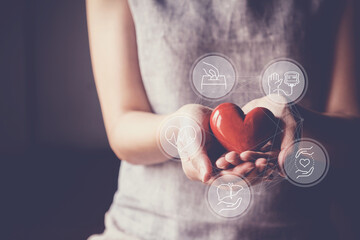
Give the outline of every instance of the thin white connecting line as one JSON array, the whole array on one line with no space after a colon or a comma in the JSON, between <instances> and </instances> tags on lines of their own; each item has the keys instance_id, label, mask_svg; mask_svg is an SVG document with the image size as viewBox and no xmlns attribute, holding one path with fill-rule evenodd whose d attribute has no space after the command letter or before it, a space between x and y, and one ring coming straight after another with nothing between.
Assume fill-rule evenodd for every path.
<instances>
[{"instance_id":1,"label":"thin white connecting line","mask_svg":"<svg viewBox=\"0 0 360 240\"><path fill-rule=\"evenodd\" d=\"M235 85L230 94L239 93L244 93L244 88L250 86L261 85L260 81L261 77L260 75L250 75L248 76L244 75L242 76L236 76L235 79L238 80L234 83ZM280 176L276 176L270 181L268 181L262 177L257 177L261 179L261 182L257 184L259 191L272 188L276 186L285 180L285 178ZM295 119L297 127L294 132L294 137L293 135L294 141L298 136L302 136L301 135L303 124L303 120L299 112L294 105L290 107L291 113L287 114L292 114ZM273 136L266 141L272 140L273 142L278 135L283 134L283 129L282 131L280 127L281 121L275 121L270 118L276 126L276 130ZM194 102L200 104L204 102L207 103L218 102L218 99L210 99L198 97ZM277 162L273 167L268 169L277 170L279 166ZM259 91L251 91L251 93L264 93L259 87ZM272 151L274 147L273 143L270 147L269 151ZM214 137L216 137L210 132L206 132ZM213 166L215 168L217 167Z\"/></svg>"}]
</instances>

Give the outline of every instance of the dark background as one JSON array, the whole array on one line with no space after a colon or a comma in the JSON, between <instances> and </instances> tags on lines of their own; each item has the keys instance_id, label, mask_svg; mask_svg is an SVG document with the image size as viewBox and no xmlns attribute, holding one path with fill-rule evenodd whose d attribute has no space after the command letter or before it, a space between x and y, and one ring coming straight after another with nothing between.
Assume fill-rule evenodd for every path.
<instances>
[{"instance_id":1,"label":"dark background","mask_svg":"<svg viewBox=\"0 0 360 240\"><path fill-rule=\"evenodd\" d=\"M117 178L120 162L111 152L106 137L92 74L88 42L85 8L85 1L81 0L11 0L1 1L0 8L1 29L0 48L0 74L1 78L0 95L0 178L1 182L0 203L0 239L44 239L48 240L67 239L86 239L90 234L103 232L104 227L103 222L104 214L110 206L117 184Z\"/></svg>"},{"instance_id":2,"label":"dark background","mask_svg":"<svg viewBox=\"0 0 360 240\"><path fill-rule=\"evenodd\" d=\"M103 218L110 205L117 186L117 178L120 162L110 150L106 137L92 74L89 51L84 0L0 0L0 7L0 133L0 239L70 240L86 239L90 234L103 232L104 228ZM359 206L357 192L353 191L351 196L345 196L354 202L353 206ZM356 226L359 214L351 208L352 222ZM357 175L353 173L351 182L359 182ZM358 24L360 15L356 14ZM359 46L356 54L360 56ZM356 68L360 75L360 67Z\"/></svg>"}]
</instances>

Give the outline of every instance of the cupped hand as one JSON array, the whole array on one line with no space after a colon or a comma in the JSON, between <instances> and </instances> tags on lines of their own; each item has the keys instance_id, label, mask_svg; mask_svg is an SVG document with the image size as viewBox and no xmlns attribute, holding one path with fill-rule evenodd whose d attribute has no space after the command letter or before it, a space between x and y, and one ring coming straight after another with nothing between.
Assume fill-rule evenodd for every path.
<instances>
[{"instance_id":1,"label":"cupped hand","mask_svg":"<svg viewBox=\"0 0 360 240\"><path fill-rule=\"evenodd\" d=\"M193 154L189 154L179 151L179 157L180 155L183 170L185 174L189 179L198 181L205 182L209 181L213 174L213 166L211 161L209 157L208 150L216 146L216 140L210 133L210 128L209 123L212 109L198 104L187 104L180 108L175 114L179 116L185 116L190 117L197 122L200 126L202 132L196 134L202 136L202 138L197 137L192 145L196 147L199 146L201 147ZM185 120L179 122L179 128L187 126L186 118L182 118Z\"/></svg>"},{"instance_id":2,"label":"cupped hand","mask_svg":"<svg viewBox=\"0 0 360 240\"><path fill-rule=\"evenodd\" d=\"M245 151L239 154L233 151L227 153L216 161L217 168L221 169L221 175L228 174L232 174L241 176L247 179L249 183L253 185L260 182L264 179L271 180L271 177L274 170L275 162L278 156L278 152L276 151L263 152L251 151Z\"/></svg>"},{"instance_id":3,"label":"cupped hand","mask_svg":"<svg viewBox=\"0 0 360 240\"><path fill-rule=\"evenodd\" d=\"M299 137L297 134L299 126L289 105L285 104L274 103L267 97L263 97L249 102L242 108L245 114L257 107L264 107L270 110L279 121L273 124L279 124L279 134L271 141L258 151L246 151L239 154L234 152L225 152L216 139L211 133L209 123L212 109L198 104L188 104L179 109L176 113L178 115L189 116L199 124L203 132L197 134L202 134L203 138L196 138L196 141L203 141L194 143L194 145L201 146L195 154L190 155L179 153L184 172L189 179L204 182L209 182L218 175L232 174L244 177L252 184L256 184L263 179L269 179L275 167L279 167L281 176L283 171L282 171L285 159L286 148L292 144L295 139ZM216 153L218 157L213 158L209 157L210 151L219 148L222 154ZM180 127L185 126L187 122L179 122Z\"/></svg>"},{"instance_id":4,"label":"cupped hand","mask_svg":"<svg viewBox=\"0 0 360 240\"><path fill-rule=\"evenodd\" d=\"M274 137L274 141L271 142L271 152L278 152L278 159L277 163L280 170L280 174L284 176L283 172L283 168L286 156L285 156L287 148L293 143L295 139L299 138L301 134L301 130L299 126L299 121L297 121L294 113L289 104L281 103L276 103L271 101L269 97L263 97L251 101L242 108L245 114L251 110L256 107L264 107L270 110L279 121L279 122L273 124L278 124L279 129L278 134ZM276 96L274 94L271 98L283 98L283 96ZM284 99L281 101L280 100L277 102L287 102Z\"/></svg>"},{"instance_id":5,"label":"cupped hand","mask_svg":"<svg viewBox=\"0 0 360 240\"><path fill-rule=\"evenodd\" d=\"M225 152L214 136L212 136L209 125L212 109L198 104L188 104L179 109L176 113L178 115L189 116L199 124L203 132L197 134L203 134L202 142L194 142L195 146L201 146L199 150L194 154L190 155L184 154L180 151L179 152L184 173L189 179L203 182L205 183L210 182L219 175L231 174L241 176L247 179L251 184L255 184L264 178L268 178L273 171L275 163L274 162L277 158L279 152L275 150L270 152L268 145L264 146L259 152L251 151L247 151L240 154L233 152ZM178 123L180 128L187 125L186 121ZM196 138L196 141L201 141L201 138Z\"/></svg>"}]
</instances>

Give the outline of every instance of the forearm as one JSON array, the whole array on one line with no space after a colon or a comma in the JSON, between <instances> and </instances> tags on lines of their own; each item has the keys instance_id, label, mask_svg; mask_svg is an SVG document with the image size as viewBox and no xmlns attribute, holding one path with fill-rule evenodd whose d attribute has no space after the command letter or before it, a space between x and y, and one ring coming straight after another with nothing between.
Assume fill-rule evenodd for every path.
<instances>
[{"instance_id":1,"label":"forearm","mask_svg":"<svg viewBox=\"0 0 360 240\"><path fill-rule=\"evenodd\" d=\"M301 117L304 119L303 124L303 136L306 137L316 139L324 145L330 155L332 165L336 167L344 167L354 163L355 158L358 158L358 153L360 129L360 117L335 115L323 114L312 111L302 107L298 107Z\"/></svg>"},{"instance_id":2,"label":"forearm","mask_svg":"<svg viewBox=\"0 0 360 240\"><path fill-rule=\"evenodd\" d=\"M135 164L150 164L165 161L166 159L161 153L157 145L157 132L158 127L165 116L159 116L152 113L142 81L138 59L135 28L130 9L127 1L102 1L88 0L86 5L87 9L87 17L91 55L96 86L100 102L106 130L110 144L113 150L120 159L128 161Z\"/></svg>"},{"instance_id":3,"label":"forearm","mask_svg":"<svg viewBox=\"0 0 360 240\"><path fill-rule=\"evenodd\" d=\"M158 131L161 124L168 115L158 115L148 112L130 111L123 114L118 118L116 123L108 134L110 145L117 156L121 159L134 164L141 164L145 165L159 163L163 162L167 160L166 156L162 153L158 145Z\"/></svg>"}]
</instances>

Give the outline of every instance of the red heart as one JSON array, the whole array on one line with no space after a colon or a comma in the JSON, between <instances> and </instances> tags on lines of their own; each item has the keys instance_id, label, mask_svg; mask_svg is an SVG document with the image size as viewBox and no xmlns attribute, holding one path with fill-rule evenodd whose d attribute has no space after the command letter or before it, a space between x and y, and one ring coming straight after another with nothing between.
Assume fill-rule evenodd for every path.
<instances>
[{"instance_id":1,"label":"red heart","mask_svg":"<svg viewBox=\"0 0 360 240\"><path fill-rule=\"evenodd\" d=\"M211 114L210 125L212 131L220 143L229 151L235 151L239 153L248 150L258 150L274 136L276 128L276 119L272 112L266 108L259 107L252 109L246 116L243 112L240 107L232 103L223 103L216 107Z\"/></svg>"}]
</instances>

